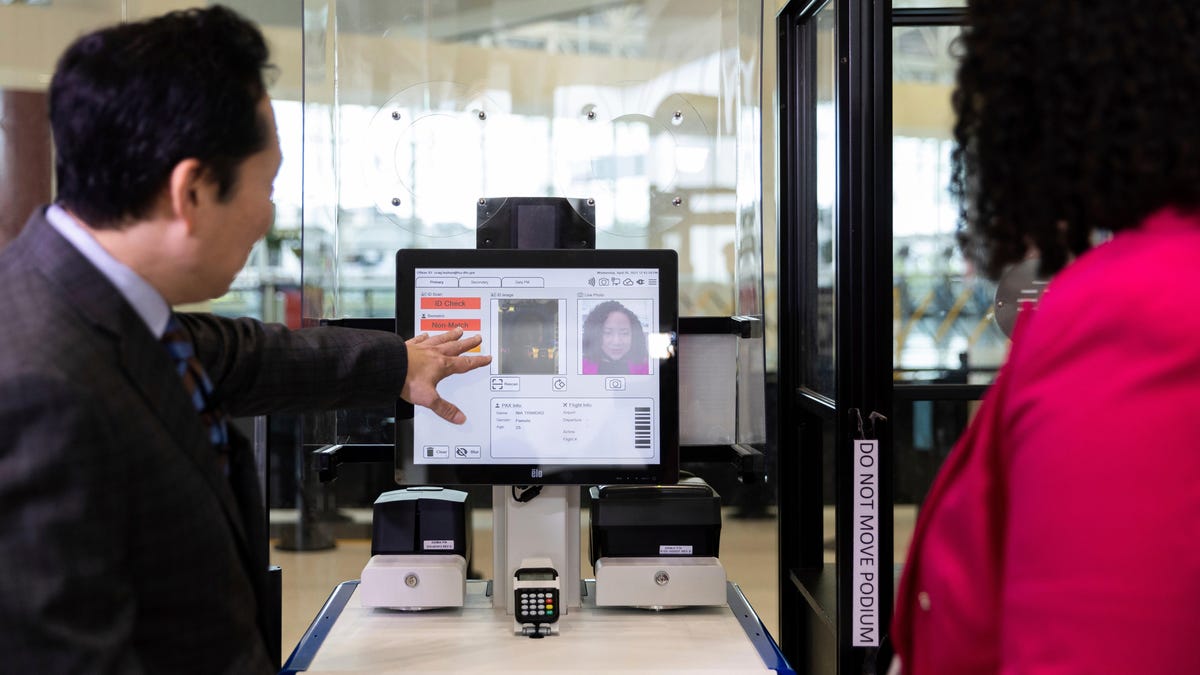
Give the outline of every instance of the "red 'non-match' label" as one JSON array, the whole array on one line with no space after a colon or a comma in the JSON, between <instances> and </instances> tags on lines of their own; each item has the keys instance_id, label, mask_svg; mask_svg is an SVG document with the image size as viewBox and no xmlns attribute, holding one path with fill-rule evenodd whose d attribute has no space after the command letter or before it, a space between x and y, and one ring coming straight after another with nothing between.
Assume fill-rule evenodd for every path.
<instances>
[{"instance_id":1,"label":"red 'non-match' label","mask_svg":"<svg viewBox=\"0 0 1200 675\"><path fill-rule=\"evenodd\" d=\"M420 322L420 329L422 332L429 331L444 332L457 327L461 328L465 331L479 331L481 327L481 319L437 318L439 319L422 319Z\"/></svg>"}]
</instances>

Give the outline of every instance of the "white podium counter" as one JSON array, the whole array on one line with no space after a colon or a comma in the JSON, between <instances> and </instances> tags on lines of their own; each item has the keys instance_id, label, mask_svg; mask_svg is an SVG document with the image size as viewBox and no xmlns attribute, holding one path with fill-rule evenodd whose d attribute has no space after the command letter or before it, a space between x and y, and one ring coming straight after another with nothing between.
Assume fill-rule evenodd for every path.
<instances>
[{"instance_id":1,"label":"white podium counter","mask_svg":"<svg viewBox=\"0 0 1200 675\"><path fill-rule=\"evenodd\" d=\"M514 634L512 616L492 606L488 581L468 581L465 607L414 612L363 608L355 597L358 581L340 583L302 638L282 670L285 674L372 673L640 673L660 675L668 673L794 674L736 584L727 584L728 607L702 607L657 611L593 606L591 581L585 582L583 606L569 611L558 620L558 634L538 639Z\"/></svg>"}]
</instances>

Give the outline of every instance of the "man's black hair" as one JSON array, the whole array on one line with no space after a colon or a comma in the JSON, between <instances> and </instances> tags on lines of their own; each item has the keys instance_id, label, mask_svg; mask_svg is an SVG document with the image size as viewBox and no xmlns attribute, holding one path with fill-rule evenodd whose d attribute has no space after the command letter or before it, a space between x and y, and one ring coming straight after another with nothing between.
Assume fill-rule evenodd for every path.
<instances>
[{"instance_id":1,"label":"man's black hair","mask_svg":"<svg viewBox=\"0 0 1200 675\"><path fill-rule=\"evenodd\" d=\"M76 40L59 59L50 87L50 116L55 145L58 200L93 227L117 227L130 219L146 216L166 186L172 170L182 159L197 158L222 199L230 195L241 161L264 148L271 132L256 108L266 92L263 77L270 51L257 27L230 9L216 6L175 12L141 22L122 24L91 33Z\"/></svg>"}]
</instances>

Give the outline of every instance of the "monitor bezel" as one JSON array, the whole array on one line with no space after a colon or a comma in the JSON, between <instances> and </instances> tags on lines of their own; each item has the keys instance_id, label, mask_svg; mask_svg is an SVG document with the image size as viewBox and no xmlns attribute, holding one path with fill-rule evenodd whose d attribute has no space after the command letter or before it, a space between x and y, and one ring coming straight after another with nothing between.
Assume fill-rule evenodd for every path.
<instances>
[{"instance_id":1,"label":"monitor bezel","mask_svg":"<svg viewBox=\"0 0 1200 675\"><path fill-rule=\"evenodd\" d=\"M417 464L413 461L414 435L412 406L402 401L397 404L395 447L395 480L400 485L584 485L609 484L675 484L678 480L679 469L678 388L678 356L655 361L659 377L660 441L659 464L641 465L484 464L462 463ZM658 315L660 332L670 334L672 349L676 348L678 328L678 265L676 252L672 250L622 249L583 250L465 249L400 249L396 256L396 332L405 338L415 334L415 270L421 268L458 267L531 269L542 268L651 268L659 271L659 290Z\"/></svg>"}]
</instances>

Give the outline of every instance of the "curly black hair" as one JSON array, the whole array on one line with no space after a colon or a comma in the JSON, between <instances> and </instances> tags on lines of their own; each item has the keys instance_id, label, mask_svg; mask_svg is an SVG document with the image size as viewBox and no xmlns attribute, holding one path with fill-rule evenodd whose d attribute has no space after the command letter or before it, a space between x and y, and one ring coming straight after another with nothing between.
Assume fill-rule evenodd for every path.
<instances>
[{"instance_id":1,"label":"curly black hair","mask_svg":"<svg viewBox=\"0 0 1200 675\"><path fill-rule=\"evenodd\" d=\"M1041 256L1041 272L1047 276L1090 247L1094 232L1113 232L1137 226L1146 216L1167 205L1189 212L1200 208L1200 2L1146 0L1136 3L1101 0L971 0L961 44L963 53L952 103L956 116L951 192L961 200L959 239L965 255L996 279L1007 265L1022 260L1033 245Z\"/></svg>"}]
</instances>

